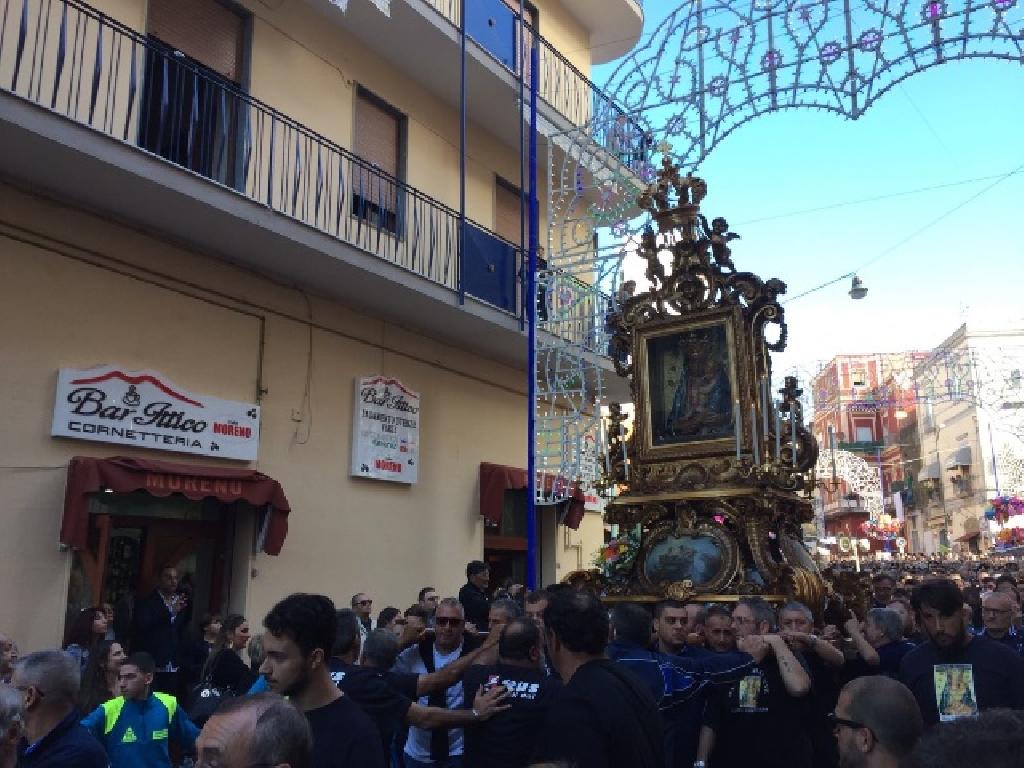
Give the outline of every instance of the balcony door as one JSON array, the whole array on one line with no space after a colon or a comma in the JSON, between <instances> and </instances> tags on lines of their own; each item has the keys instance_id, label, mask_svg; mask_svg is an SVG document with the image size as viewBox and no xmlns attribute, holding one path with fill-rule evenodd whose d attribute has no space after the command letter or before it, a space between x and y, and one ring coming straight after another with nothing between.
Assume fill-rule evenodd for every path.
<instances>
[{"instance_id":1,"label":"balcony door","mask_svg":"<svg viewBox=\"0 0 1024 768\"><path fill-rule=\"evenodd\" d=\"M145 78L142 95L139 144L144 148L174 163L220 183L237 188L241 181L241 131L246 114L246 104L240 97L245 66L246 18L237 10L216 0L150 0L147 26L150 43L146 53Z\"/></svg>"}]
</instances>

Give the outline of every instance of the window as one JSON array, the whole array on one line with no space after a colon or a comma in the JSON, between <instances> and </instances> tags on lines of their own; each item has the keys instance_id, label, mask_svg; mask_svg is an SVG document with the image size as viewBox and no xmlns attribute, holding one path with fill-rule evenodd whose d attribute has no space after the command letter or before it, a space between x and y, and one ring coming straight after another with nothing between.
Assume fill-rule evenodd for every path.
<instances>
[{"instance_id":1,"label":"window","mask_svg":"<svg viewBox=\"0 0 1024 768\"><path fill-rule=\"evenodd\" d=\"M146 51L145 78L141 99L140 146L176 164L229 186L236 186L240 173L240 129L246 106L238 97L244 77L247 16L215 0L150 0L147 20L149 37L155 45Z\"/></svg>"},{"instance_id":2,"label":"window","mask_svg":"<svg viewBox=\"0 0 1024 768\"><path fill-rule=\"evenodd\" d=\"M402 198L399 182L404 175L404 155L406 120L402 114L364 88L359 86L356 98L353 148L355 153L365 164L355 164L352 181L352 215L365 220L372 225L395 233L399 231Z\"/></svg>"},{"instance_id":3,"label":"window","mask_svg":"<svg viewBox=\"0 0 1024 768\"><path fill-rule=\"evenodd\" d=\"M852 387L863 387L867 386L867 377L865 369L858 367L853 367L850 372Z\"/></svg>"},{"instance_id":4,"label":"window","mask_svg":"<svg viewBox=\"0 0 1024 768\"><path fill-rule=\"evenodd\" d=\"M1020 369L1015 369L1010 372L1009 381L1010 388L1013 390L1020 390L1022 383L1022 373Z\"/></svg>"},{"instance_id":5,"label":"window","mask_svg":"<svg viewBox=\"0 0 1024 768\"><path fill-rule=\"evenodd\" d=\"M518 188L500 177L496 177L495 202L494 232L506 240L518 246L523 243L521 195Z\"/></svg>"},{"instance_id":6,"label":"window","mask_svg":"<svg viewBox=\"0 0 1024 768\"><path fill-rule=\"evenodd\" d=\"M872 442L874 439L873 430L871 426L856 426L855 430L856 438L855 436L856 442Z\"/></svg>"}]
</instances>

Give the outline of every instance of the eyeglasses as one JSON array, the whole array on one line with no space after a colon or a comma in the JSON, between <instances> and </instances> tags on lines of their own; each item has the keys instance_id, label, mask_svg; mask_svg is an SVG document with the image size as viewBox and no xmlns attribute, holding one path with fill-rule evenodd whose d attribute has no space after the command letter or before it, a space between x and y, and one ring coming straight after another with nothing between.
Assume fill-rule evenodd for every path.
<instances>
[{"instance_id":1,"label":"eyeglasses","mask_svg":"<svg viewBox=\"0 0 1024 768\"><path fill-rule=\"evenodd\" d=\"M853 729L859 729L863 728L871 730L869 727L859 722L843 718L837 716L835 712L827 714L827 719L829 724L832 728L841 727L845 727Z\"/></svg>"},{"instance_id":2,"label":"eyeglasses","mask_svg":"<svg viewBox=\"0 0 1024 768\"><path fill-rule=\"evenodd\" d=\"M463 619L451 617L435 617L435 624L440 627L449 626L455 627L465 623Z\"/></svg>"},{"instance_id":3,"label":"eyeglasses","mask_svg":"<svg viewBox=\"0 0 1024 768\"><path fill-rule=\"evenodd\" d=\"M1003 615L1010 614L1012 610L1007 609L983 608L982 611L983 614L992 614Z\"/></svg>"},{"instance_id":4,"label":"eyeglasses","mask_svg":"<svg viewBox=\"0 0 1024 768\"><path fill-rule=\"evenodd\" d=\"M373 603L372 599L365 599L367 600L362 600L358 601L359 606L360 605L370 605Z\"/></svg>"}]
</instances>

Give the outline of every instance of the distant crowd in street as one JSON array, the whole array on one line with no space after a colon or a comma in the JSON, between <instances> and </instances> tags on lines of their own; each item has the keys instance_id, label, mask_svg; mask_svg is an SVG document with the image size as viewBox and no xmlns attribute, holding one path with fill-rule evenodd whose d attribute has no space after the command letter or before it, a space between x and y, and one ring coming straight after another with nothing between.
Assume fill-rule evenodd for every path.
<instances>
[{"instance_id":1,"label":"distant crowd in street","mask_svg":"<svg viewBox=\"0 0 1024 768\"><path fill-rule=\"evenodd\" d=\"M326 595L300 593L284 597L254 626L242 615L190 617L190 596L173 565L162 569L155 591L142 598L84 609L70 622L63 648L18 653L18 627L0 627L0 768L171 768L176 765L209 768L491 768L538 766L668 768L1021 768L1024 764L1024 630L1016 568L997 563L905 560L870 564L861 576L870 582L869 607L860 619L849 612L832 624L798 601L774 605L755 595L711 605L666 600L647 605L558 584L531 592L511 583L492 590L488 565L473 560L456 598L424 585L404 611L390 606L375 612L372 591L355 592L341 609Z\"/></svg>"}]
</instances>

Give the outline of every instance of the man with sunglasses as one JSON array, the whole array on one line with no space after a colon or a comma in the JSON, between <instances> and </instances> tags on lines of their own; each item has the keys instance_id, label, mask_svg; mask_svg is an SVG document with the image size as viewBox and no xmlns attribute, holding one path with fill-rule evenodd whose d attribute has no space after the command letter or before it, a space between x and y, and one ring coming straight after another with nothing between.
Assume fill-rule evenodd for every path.
<instances>
[{"instance_id":1,"label":"man with sunglasses","mask_svg":"<svg viewBox=\"0 0 1024 768\"><path fill-rule=\"evenodd\" d=\"M480 644L479 640L465 633L466 619L462 604L452 597L439 601L435 614L434 636L427 635L418 643L402 652L394 666L395 672L424 676L456 663L474 651ZM417 727L410 727L404 755L406 768L459 768L464 752L464 734L461 728L436 728L429 730ZM464 692L461 680L447 688L439 690L419 699L421 705L458 710L464 707Z\"/></svg>"},{"instance_id":2,"label":"man with sunglasses","mask_svg":"<svg viewBox=\"0 0 1024 768\"><path fill-rule=\"evenodd\" d=\"M869 676L855 679L842 689L835 710L829 717L838 746L840 768L897 768L913 750L923 731L923 723L919 709L912 693L902 684L886 676Z\"/></svg>"},{"instance_id":3,"label":"man with sunglasses","mask_svg":"<svg viewBox=\"0 0 1024 768\"><path fill-rule=\"evenodd\" d=\"M358 618L359 624L360 639L364 643L369 632L376 628L376 626L371 616L373 601L366 593L357 593L351 597L351 608Z\"/></svg>"}]
</instances>

